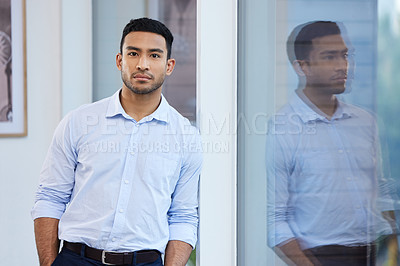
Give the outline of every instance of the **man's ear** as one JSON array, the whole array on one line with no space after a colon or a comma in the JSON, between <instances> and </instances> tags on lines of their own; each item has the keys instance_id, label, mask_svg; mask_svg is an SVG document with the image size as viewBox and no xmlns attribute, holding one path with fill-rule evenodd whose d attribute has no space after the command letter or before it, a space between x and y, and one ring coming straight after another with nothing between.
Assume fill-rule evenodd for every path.
<instances>
[{"instance_id":1,"label":"man's ear","mask_svg":"<svg viewBox=\"0 0 400 266\"><path fill-rule=\"evenodd\" d=\"M120 53L119 52L116 56L116 65L119 70L123 69L122 68L122 54Z\"/></svg>"},{"instance_id":2,"label":"man's ear","mask_svg":"<svg viewBox=\"0 0 400 266\"><path fill-rule=\"evenodd\" d=\"M172 72L174 68L176 62L175 59L170 58L170 59L167 60L166 76L167 75L171 75Z\"/></svg>"},{"instance_id":3,"label":"man's ear","mask_svg":"<svg viewBox=\"0 0 400 266\"><path fill-rule=\"evenodd\" d=\"M297 74L298 75L302 77L306 76L308 73L308 66L309 66L307 61L305 60L296 60L294 61L293 61L292 65L294 69Z\"/></svg>"}]
</instances>

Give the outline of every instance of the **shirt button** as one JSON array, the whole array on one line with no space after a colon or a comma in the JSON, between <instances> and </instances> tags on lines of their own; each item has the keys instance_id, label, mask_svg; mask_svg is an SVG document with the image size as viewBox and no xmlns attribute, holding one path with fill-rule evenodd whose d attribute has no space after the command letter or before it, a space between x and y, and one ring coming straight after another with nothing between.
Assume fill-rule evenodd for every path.
<instances>
[{"instance_id":1,"label":"shirt button","mask_svg":"<svg viewBox=\"0 0 400 266\"><path fill-rule=\"evenodd\" d=\"M351 181L351 177L347 177L347 180L350 181Z\"/></svg>"},{"instance_id":2,"label":"shirt button","mask_svg":"<svg viewBox=\"0 0 400 266\"><path fill-rule=\"evenodd\" d=\"M115 242L116 240L116 238L112 238L112 242Z\"/></svg>"},{"instance_id":3,"label":"shirt button","mask_svg":"<svg viewBox=\"0 0 400 266\"><path fill-rule=\"evenodd\" d=\"M339 148L338 153L343 153L343 151L344 150L340 149Z\"/></svg>"},{"instance_id":4,"label":"shirt button","mask_svg":"<svg viewBox=\"0 0 400 266\"><path fill-rule=\"evenodd\" d=\"M129 153L132 155L136 155L135 154L133 151Z\"/></svg>"},{"instance_id":5,"label":"shirt button","mask_svg":"<svg viewBox=\"0 0 400 266\"><path fill-rule=\"evenodd\" d=\"M129 180L125 180L124 182L125 184L129 184Z\"/></svg>"},{"instance_id":6,"label":"shirt button","mask_svg":"<svg viewBox=\"0 0 400 266\"><path fill-rule=\"evenodd\" d=\"M122 213L125 211L122 209L120 209L119 212Z\"/></svg>"}]
</instances>

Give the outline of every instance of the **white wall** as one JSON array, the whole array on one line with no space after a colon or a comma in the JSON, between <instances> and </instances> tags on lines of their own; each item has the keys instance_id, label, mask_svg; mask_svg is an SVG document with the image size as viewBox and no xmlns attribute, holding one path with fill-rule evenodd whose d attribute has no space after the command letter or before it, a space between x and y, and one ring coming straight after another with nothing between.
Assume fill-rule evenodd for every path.
<instances>
[{"instance_id":1,"label":"white wall","mask_svg":"<svg viewBox=\"0 0 400 266\"><path fill-rule=\"evenodd\" d=\"M70 111L84 104L92 101L92 0L61 0L61 64L62 74L61 72L62 86L62 117Z\"/></svg>"},{"instance_id":2,"label":"white wall","mask_svg":"<svg viewBox=\"0 0 400 266\"><path fill-rule=\"evenodd\" d=\"M54 130L61 116L61 68L60 53L61 49L60 24L60 0L26 0L27 50L27 93L28 115L28 136L21 138L0 138L0 176L2 180L0 199L0 209L1 221L0 233L1 239L0 243L1 265L33 265L37 264L36 250L34 241L33 224L30 215L30 210L33 204L35 190L38 183L39 172Z\"/></svg>"}]
</instances>

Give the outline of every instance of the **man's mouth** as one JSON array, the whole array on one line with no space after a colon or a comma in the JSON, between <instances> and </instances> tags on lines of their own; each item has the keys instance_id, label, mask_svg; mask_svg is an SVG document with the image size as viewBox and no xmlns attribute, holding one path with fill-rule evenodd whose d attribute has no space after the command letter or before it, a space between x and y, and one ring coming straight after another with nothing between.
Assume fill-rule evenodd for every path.
<instances>
[{"instance_id":1,"label":"man's mouth","mask_svg":"<svg viewBox=\"0 0 400 266\"><path fill-rule=\"evenodd\" d=\"M332 78L334 79L332 80L339 81L344 81L344 83L347 79L347 76L337 76Z\"/></svg>"},{"instance_id":2,"label":"man's mouth","mask_svg":"<svg viewBox=\"0 0 400 266\"><path fill-rule=\"evenodd\" d=\"M139 81L147 81L152 79L152 76L148 74L138 73L134 74L133 73L133 78Z\"/></svg>"}]
</instances>

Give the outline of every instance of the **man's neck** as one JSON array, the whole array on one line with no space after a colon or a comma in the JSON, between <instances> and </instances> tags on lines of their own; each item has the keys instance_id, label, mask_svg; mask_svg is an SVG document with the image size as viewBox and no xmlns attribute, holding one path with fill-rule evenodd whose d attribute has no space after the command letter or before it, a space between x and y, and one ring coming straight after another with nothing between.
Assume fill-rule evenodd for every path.
<instances>
[{"instance_id":1,"label":"man's neck","mask_svg":"<svg viewBox=\"0 0 400 266\"><path fill-rule=\"evenodd\" d=\"M307 87L305 87L303 91L303 92L312 103L325 114L328 119L332 119L331 118L336 111L337 107L337 99L335 95L333 94L318 93L318 89Z\"/></svg>"},{"instance_id":2,"label":"man's neck","mask_svg":"<svg viewBox=\"0 0 400 266\"><path fill-rule=\"evenodd\" d=\"M138 122L143 118L153 113L158 107L161 101L161 88L148 94L137 94L131 91L127 88L123 87L119 97L120 97L120 101L122 106L126 113Z\"/></svg>"}]
</instances>

